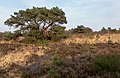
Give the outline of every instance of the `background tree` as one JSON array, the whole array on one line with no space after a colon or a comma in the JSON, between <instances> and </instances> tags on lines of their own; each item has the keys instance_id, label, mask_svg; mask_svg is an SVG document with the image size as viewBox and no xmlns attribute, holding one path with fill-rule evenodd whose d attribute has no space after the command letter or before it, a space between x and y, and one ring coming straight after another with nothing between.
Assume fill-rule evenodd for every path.
<instances>
[{"instance_id":1,"label":"background tree","mask_svg":"<svg viewBox=\"0 0 120 78\"><path fill-rule=\"evenodd\" d=\"M111 32L112 28L111 30L111 27L108 27L108 31Z\"/></svg>"},{"instance_id":2,"label":"background tree","mask_svg":"<svg viewBox=\"0 0 120 78\"><path fill-rule=\"evenodd\" d=\"M83 26L84 25L79 25L81 26L77 26L77 28L72 29L72 32L75 33L89 33L94 31L91 29L91 28Z\"/></svg>"},{"instance_id":3,"label":"background tree","mask_svg":"<svg viewBox=\"0 0 120 78\"><path fill-rule=\"evenodd\" d=\"M120 28L119 27L118 32L120 32Z\"/></svg>"},{"instance_id":4,"label":"background tree","mask_svg":"<svg viewBox=\"0 0 120 78\"><path fill-rule=\"evenodd\" d=\"M18 28L19 31L22 35L33 36L36 38L39 38L40 34L41 35L44 37L48 36L48 31L55 26L58 26L62 24L66 24L67 23L66 19L65 14L62 10L62 9L57 8L59 7L54 7L50 9L48 9L45 7L40 7L42 8L36 7L31 8L33 9L19 10L19 12L14 12L14 15L10 15L12 16L4 22L7 25L11 27Z\"/></svg>"},{"instance_id":5,"label":"background tree","mask_svg":"<svg viewBox=\"0 0 120 78\"><path fill-rule=\"evenodd\" d=\"M105 33L109 32L108 31L108 30L104 28L106 27L103 27L100 32Z\"/></svg>"},{"instance_id":6,"label":"background tree","mask_svg":"<svg viewBox=\"0 0 120 78\"><path fill-rule=\"evenodd\" d=\"M117 31L116 27L115 29L112 29L111 31L112 33L116 33Z\"/></svg>"}]
</instances>

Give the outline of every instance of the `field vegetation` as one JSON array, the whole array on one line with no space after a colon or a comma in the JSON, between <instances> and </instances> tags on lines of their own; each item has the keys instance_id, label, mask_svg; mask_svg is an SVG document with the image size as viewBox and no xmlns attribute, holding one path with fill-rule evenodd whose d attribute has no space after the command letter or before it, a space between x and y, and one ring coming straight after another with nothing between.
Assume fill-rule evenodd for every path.
<instances>
[{"instance_id":1,"label":"field vegetation","mask_svg":"<svg viewBox=\"0 0 120 78\"><path fill-rule=\"evenodd\" d=\"M50 9L48 9L45 7L40 8L36 7L31 8L33 9L20 10L19 12L15 12L10 18L5 21L5 24L11 27L14 27L19 29L13 32L6 32L0 33L0 78L120 78L120 29L116 29L108 28L103 27L100 31L93 31L92 28L83 25L79 25L74 28L65 31L66 27L61 25L68 23L67 22L67 20L63 11L57 7L54 7Z\"/></svg>"}]
</instances>

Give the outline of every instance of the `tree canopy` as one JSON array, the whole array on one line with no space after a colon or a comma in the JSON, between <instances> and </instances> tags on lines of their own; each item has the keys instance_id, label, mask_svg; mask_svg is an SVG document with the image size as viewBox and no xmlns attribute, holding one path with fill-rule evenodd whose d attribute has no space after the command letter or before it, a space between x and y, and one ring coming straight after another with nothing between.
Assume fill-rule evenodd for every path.
<instances>
[{"instance_id":1,"label":"tree canopy","mask_svg":"<svg viewBox=\"0 0 120 78\"><path fill-rule=\"evenodd\" d=\"M94 31L90 28L88 27L83 26L85 25L79 25L81 26L77 26L77 28L72 29L72 32L75 33L89 33Z\"/></svg>"},{"instance_id":2,"label":"tree canopy","mask_svg":"<svg viewBox=\"0 0 120 78\"><path fill-rule=\"evenodd\" d=\"M49 30L53 28L55 26L59 26L63 24L67 24L67 20L66 19L65 14L62 10L62 9L57 8L59 7L54 7L50 9L49 9L45 7L39 7L41 8L37 7L33 7L32 9L20 10L18 11L20 12L14 12L14 15L10 15L12 16L4 22L6 26L7 25L11 27L18 28L20 29L16 31L18 31L22 34L28 33L33 31L38 33L42 32L42 34L47 34Z\"/></svg>"}]
</instances>

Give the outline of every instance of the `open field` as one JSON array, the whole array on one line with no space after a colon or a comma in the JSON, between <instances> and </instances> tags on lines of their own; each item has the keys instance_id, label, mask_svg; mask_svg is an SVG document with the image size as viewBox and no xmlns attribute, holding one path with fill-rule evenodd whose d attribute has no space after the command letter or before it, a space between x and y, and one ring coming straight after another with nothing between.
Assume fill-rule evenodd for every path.
<instances>
[{"instance_id":1,"label":"open field","mask_svg":"<svg viewBox=\"0 0 120 78\"><path fill-rule=\"evenodd\" d=\"M0 31L0 78L120 78L120 22L118 21L120 18L119 8L120 4L120 0L76 0L60 0L62 1L57 0L53 0L49 2L49 0L19 0L15 2L10 0L6 1L5 0L1 1L1 6L0 4L1 13L0 26L1 24Z\"/></svg>"},{"instance_id":2,"label":"open field","mask_svg":"<svg viewBox=\"0 0 120 78\"><path fill-rule=\"evenodd\" d=\"M77 35L73 35L66 39L62 40L58 42L52 42L45 44L41 44L37 45L33 44L27 44L11 41L0 41L0 78L120 78L119 70L112 70L112 68L109 68L111 65L106 68L108 69L103 69L99 66L100 71L96 71L97 68L93 65L95 64L94 61L98 56L106 56L112 55L119 56L120 54L120 34L97 34L99 35L88 34L84 35L86 34L80 35L82 34L75 34ZM113 64L113 69L116 69L120 67L114 67L114 62L113 57L113 62L109 64ZM117 62L117 65L115 61L115 66L120 65L119 60ZM103 65L105 60L103 58L102 63ZM109 63L109 59L107 62ZM101 63L99 60L98 63L99 61L101 65Z\"/></svg>"}]
</instances>

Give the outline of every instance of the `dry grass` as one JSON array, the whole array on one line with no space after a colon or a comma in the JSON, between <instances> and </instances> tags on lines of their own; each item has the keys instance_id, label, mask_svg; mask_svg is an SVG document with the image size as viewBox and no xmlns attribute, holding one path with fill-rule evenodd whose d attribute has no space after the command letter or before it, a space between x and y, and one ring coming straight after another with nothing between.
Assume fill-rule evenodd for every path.
<instances>
[{"instance_id":1,"label":"dry grass","mask_svg":"<svg viewBox=\"0 0 120 78\"><path fill-rule=\"evenodd\" d=\"M63 41L64 43L68 44L72 43L76 43L85 44L85 43L90 44L103 43L107 43L108 41L109 40L110 40L114 43L120 43L120 34L102 34L104 35L98 34L99 35L95 34L95 35L90 34L89 36L89 34L85 36L86 35L82 35L76 34L78 35L73 35L73 36ZM91 35L91 36L90 37L90 35ZM97 37L98 36L100 37Z\"/></svg>"},{"instance_id":2,"label":"dry grass","mask_svg":"<svg viewBox=\"0 0 120 78\"><path fill-rule=\"evenodd\" d=\"M27 44L19 43L11 41L0 41L0 77L5 78L11 78L9 77L18 78L28 78L26 77L33 78L49 78L48 75L48 69L49 71L52 63L52 59L54 56L54 54L58 54L60 56L62 63L62 65L58 66L58 69L56 66L56 71L60 71L57 73L62 73L61 77L62 76L64 76L67 78L85 78L90 77L95 78L99 77L100 78L104 78L103 75L99 74L99 75L94 73L90 66L91 64L91 60L95 58L96 56L101 55L105 55L114 53L116 54L120 54L120 34L99 34L99 36L95 34L93 35L72 35L70 38L63 40L59 42L50 43L46 45L47 44L37 45ZM106 74L109 74L105 77L108 78L112 78L116 77L116 74L112 73L111 74L107 72ZM109 39L110 40L114 43L112 44L108 44Z\"/></svg>"}]
</instances>

